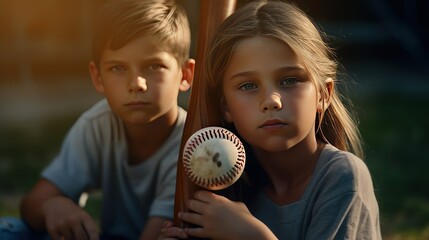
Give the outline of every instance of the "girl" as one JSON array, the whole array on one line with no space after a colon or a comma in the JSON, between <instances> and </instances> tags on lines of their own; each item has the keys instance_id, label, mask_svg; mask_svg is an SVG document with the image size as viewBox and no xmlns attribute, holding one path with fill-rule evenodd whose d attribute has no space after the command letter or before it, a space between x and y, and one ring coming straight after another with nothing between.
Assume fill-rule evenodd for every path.
<instances>
[{"instance_id":1,"label":"girl","mask_svg":"<svg viewBox=\"0 0 429 240\"><path fill-rule=\"evenodd\" d=\"M191 211L178 213L180 219L201 227L181 229L167 223L161 233L161 237L200 237L218 239L381 239L378 207L370 174L363 161L360 137L356 124L342 102L336 84L337 63L333 59L333 54L308 16L290 3L257 1L240 8L221 24L210 46L205 63L205 87L201 96L207 96L199 107L217 109L219 113L209 119L210 124L222 126L236 132L246 145L247 158L246 175L247 191L242 192L242 202L234 201L212 192L198 191L187 204Z\"/></svg>"}]
</instances>

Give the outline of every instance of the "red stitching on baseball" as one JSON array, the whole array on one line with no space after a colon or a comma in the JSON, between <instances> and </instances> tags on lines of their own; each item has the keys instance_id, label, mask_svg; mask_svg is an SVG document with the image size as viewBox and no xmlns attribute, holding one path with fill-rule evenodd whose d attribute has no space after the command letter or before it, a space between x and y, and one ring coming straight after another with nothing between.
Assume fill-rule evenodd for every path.
<instances>
[{"instance_id":1,"label":"red stitching on baseball","mask_svg":"<svg viewBox=\"0 0 429 240\"><path fill-rule=\"evenodd\" d=\"M231 185L241 173L244 167L245 161L245 153L244 148L239 138L237 137L231 132L229 130L217 127L209 127L205 129L201 129L188 140L183 151L183 159L184 169L190 179L196 184L209 189L221 189ZM230 169L224 169L220 171L225 171L223 175L211 178L205 178L194 173L193 172L194 170L190 163L194 160L193 156L199 147L211 139L227 139L235 148L235 159ZM219 167L220 162L214 161L208 161L212 164L215 163ZM219 155L219 151L215 153ZM214 158L210 154L209 157Z\"/></svg>"}]
</instances>

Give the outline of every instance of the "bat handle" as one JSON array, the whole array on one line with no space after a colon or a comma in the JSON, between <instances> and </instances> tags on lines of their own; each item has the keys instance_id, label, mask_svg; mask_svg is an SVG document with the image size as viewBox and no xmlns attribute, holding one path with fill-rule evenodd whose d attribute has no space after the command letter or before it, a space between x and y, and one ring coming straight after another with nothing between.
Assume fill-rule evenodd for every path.
<instances>
[{"instance_id":1,"label":"bat handle","mask_svg":"<svg viewBox=\"0 0 429 240\"><path fill-rule=\"evenodd\" d=\"M186 201L193 197L194 193L201 188L189 180L184 171L182 160L183 147L188 138L192 135L192 133L208 124L203 122L200 110L199 99L202 89L203 83L200 82L204 80L201 77L204 71L202 62L204 58L205 51L208 43L213 34L222 21L234 11L236 4L236 0L200 0L200 8L197 46L196 53L196 59L195 76L189 101L188 113L183 133L178 162L177 172L176 190L174 212L174 225L180 227L189 227L177 217L179 212L187 211L186 205Z\"/></svg>"}]
</instances>

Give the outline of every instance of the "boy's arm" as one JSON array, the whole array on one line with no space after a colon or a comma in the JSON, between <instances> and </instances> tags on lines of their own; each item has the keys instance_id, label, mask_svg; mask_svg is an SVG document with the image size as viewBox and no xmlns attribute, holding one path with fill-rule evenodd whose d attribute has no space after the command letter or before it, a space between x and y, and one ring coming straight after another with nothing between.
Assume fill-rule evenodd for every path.
<instances>
[{"instance_id":1,"label":"boy's arm","mask_svg":"<svg viewBox=\"0 0 429 240\"><path fill-rule=\"evenodd\" d=\"M63 195L59 189L50 182L44 179L40 179L29 193L22 200L20 209L22 218L36 231L48 231L49 235L54 239L58 239L61 237L74 237L77 239L98 239L98 233L96 224L88 214L70 199Z\"/></svg>"},{"instance_id":2,"label":"boy's arm","mask_svg":"<svg viewBox=\"0 0 429 240\"><path fill-rule=\"evenodd\" d=\"M168 219L160 217L151 217L146 224L140 236L140 240L151 240L151 239L155 240L159 238L161 230L165 221L171 221L171 219Z\"/></svg>"},{"instance_id":3,"label":"boy's arm","mask_svg":"<svg viewBox=\"0 0 429 240\"><path fill-rule=\"evenodd\" d=\"M44 179L40 179L33 188L23 199L20 206L20 212L22 217L34 230L41 231L45 231L46 229L45 218L43 210L43 206L46 201L51 198L56 197L63 196L59 189L52 184L48 181Z\"/></svg>"}]
</instances>

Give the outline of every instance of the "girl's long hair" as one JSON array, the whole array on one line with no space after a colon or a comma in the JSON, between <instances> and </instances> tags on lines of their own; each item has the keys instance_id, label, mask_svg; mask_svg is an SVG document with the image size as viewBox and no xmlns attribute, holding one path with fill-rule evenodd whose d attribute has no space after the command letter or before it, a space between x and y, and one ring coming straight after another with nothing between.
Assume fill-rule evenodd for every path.
<instances>
[{"instance_id":1,"label":"girl's long hair","mask_svg":"<svg viewBox=\"0 0 429 240\"><path fill-rule=\"evenodd\" d=\"M333 52L324 40L324 35L306 14L294 5L282 2L255 1L237 9L235 13L225 20L214 35L204 62L205 71L203 77L205 82L201 102L202 108L210 108L217 112L208 116L207 122L213 125L228 127L228 124L223 121L222 103L223 99L222 87L223 77L235 47L241 40L257 36L262 36L277 39L290 46L307 69L311 77L312 81L323 97L327 96L326 80L331 79L336 83L333 88L330 103L326 110L315 117L316 125L316 137L324 142L329 143L341 150L352 152L363 159L361 139L354 116L349 112L343 102L345 98L340 94L336 86L339 81L337 77L337 63Z\"/></svg>"},{"instance_id":2,"label":"girl's long hair","mask_svg":"<svg viewBox=\"0 0 429 240\"><path fill-rule=\"evenodd\" d=\"M294 5L282 2L266 1L256 1L248 4L238 9L221 24L207 48L207 52L203 62L201 76L198 76L201 81L198 89L192 89L198 93L194 116L201 127L214 126L219 126L227 128L234 132L240 137L233 125L224 121L223 110L224 99L222 90L223 78L229 63L235 47L241 40L258 36L270 37L285 43L292 49L306 68L314 85L322 97L330 96L327 94L326 79L332 79L335 83L332 92L329 105L326 110L315 116L316 128L316 138L331 144L341 150L348 151L362 158L363 154L360 134L353 116L342 102L346 100L339 92L336 86L338 85L337 72L338 65L334 53L324 40L324 33L318 30L316 26L308 16ZM250 199L257 190L269 183L269 179L253 155L252 148L241 138L246 148L246 170L239 182L224 190L219 193L233 200L244 201Z\"/></svg>"}]
</instances>

